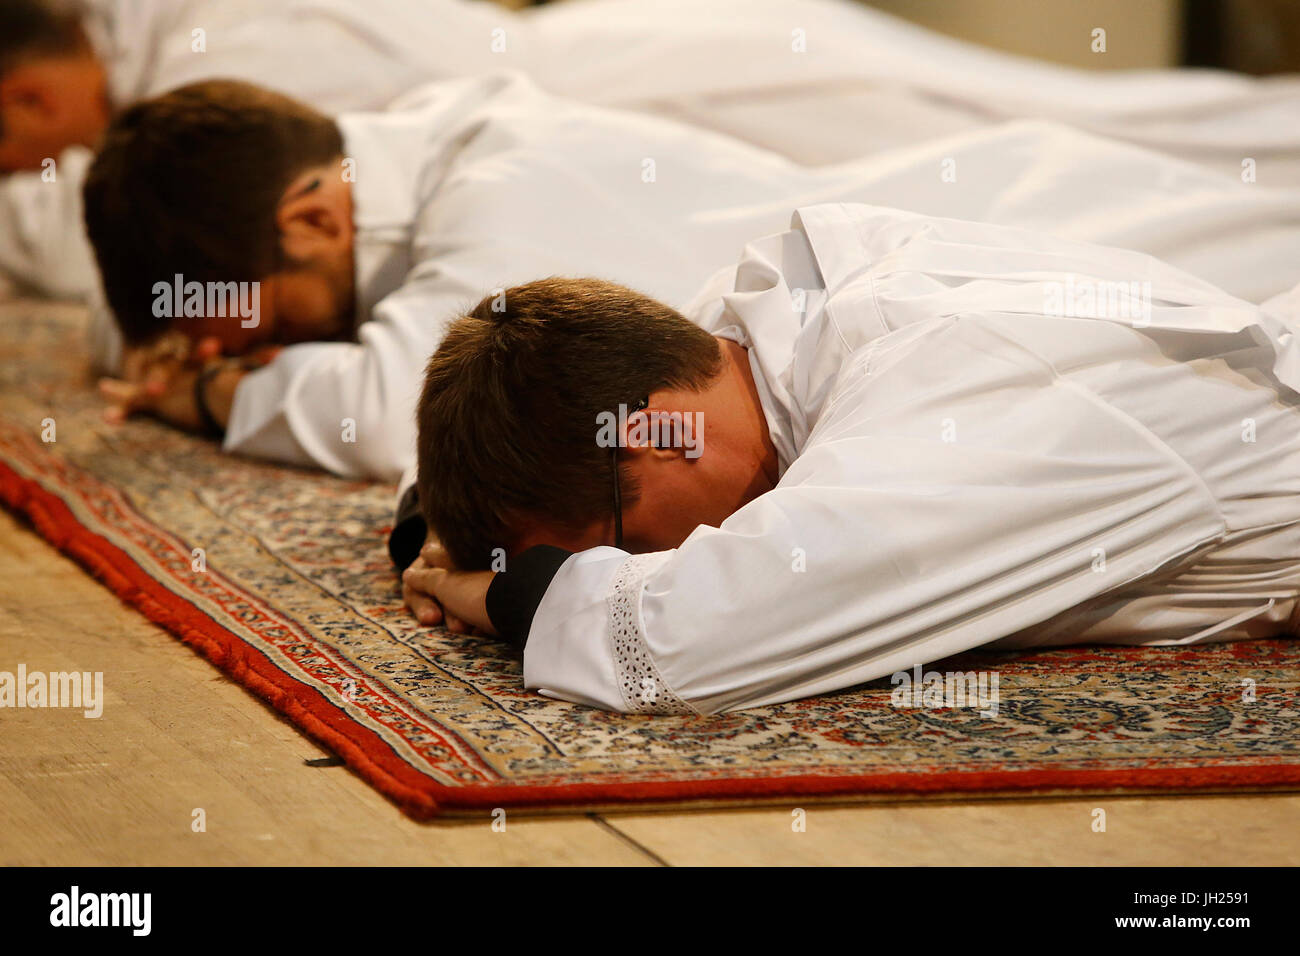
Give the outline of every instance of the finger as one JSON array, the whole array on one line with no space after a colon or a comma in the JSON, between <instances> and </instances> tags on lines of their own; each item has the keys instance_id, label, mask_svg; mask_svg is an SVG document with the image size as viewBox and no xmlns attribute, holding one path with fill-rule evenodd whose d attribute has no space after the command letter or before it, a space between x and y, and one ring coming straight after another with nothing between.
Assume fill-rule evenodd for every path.
<instances>
[{"instance_id":1,"label":"finger","mask_svg":"<svg viewBox=\"0 0 1300 956\"><path fill-rule=\"evenodd\" d=\"M454 569L454 564L446 551L438 543L432 543L424 546L421 550L421 556L429 567L447 569Z\"/></svg>"},{"instance_id":2,"label":"finger","mask_svg":"<svg viewBox=\"0 0 1300 956\"><path fill-rule=\"evenodd\" d=\"M144 382L153 366L169 359L182 359L189 351L188 338L178 332L169 332L150 345L135 347L128 350L124 358L123 367L123 378L137 384Z\"/></svg>"},{"instance_id":3,"label":"finger","mask_svg":"<svg viewBox=\"0 0 1300 956\"><path fill-rule=\"evenodd\" d=\"M465 634L472 630L470 626L460 619L444 612L445 625L449 631L459 634Z\"/></svg>"},{"instance_id":4,"label":"finger","mask_svg":"<svg viewBox=\"0 0 1300 956\"><path fill-rule=\"evenodd\" d=\"M155 399L165 394L170 376L159 370L157 366L153 366L147 374L142 385L143 393Z\"/></svg>"},{"instance_id":5,"label":"finger","mask_svg":"<svg viewBox=\"0 0 1300 956\"><path fill-rule=\"evenodd\" d=\"M128 349L125 354L121 365L123 378L129 381L137 381L142 377L146 362L146 353L140 349Z\"/></svg>"},{"instance_id":6,"label":"finger","mask_svg":"<svg viewBox=\"0 0 1300 956\"><path fill-rule=\"evenodd\" d=\"M145 346L129 348L125 354L122 365L122 378L133 383L138 383L143 380L149 368L156 359L157 355L155 347Z\"/></svg>"},{"instance_id":7,"label":"finger","mask_svg":"<svg viewBox=\"0 0 1300 956\"><path fill-rule=\"evenodd\" d=\"M194 341L188 334L177 329L172 329L156 342L150 351L154 361L168 361L185 362L190 356L194 347Z\"/></svg>"},{"instance_id":8,"label":"finger","mask_svg":"<svg viewBox=\"0 0 1300 956\"><path fill-rule=\"evenodd\" d=\"M168 357L155 362L149 366L145 374L143 385L145 394L155 398L162 396L168 391L174 378L181 368L183 364L176 358Z\"/></svg>"},{"instance_id":9,"label":"finger","mask_svg":"<svg viewBox=\"0 0 1300 956\"><path fill-rule=\"evenodd\" d=\"M438 588L445 578L446 571L439 568L417 568L413 566L405 571L402 577L404 585L408 585L414 589L436 597Z\"/></svg>"},{"instance_id":10,"label":"finger","mask_svg":"<svg viewBox=\"0 0 1300 956\"><path fill-rule=\"evenodd\" d=\"M111 406L120 408L125 415L145 404L145 397L142 389L133 383L116 379L104 378L98 382L98 389L100 394Z\"/></svg>"},{"instance_id":11,"label":"finger","mask_svg":"<svg viewBox=\"0 0 1300 956\"><path fill-rule=\"evenodd\" d=\"M440 623L443 617L441 608L433 598L424 593L404 585L403 590L404 603L421 625L432 626Z\"/></svg>"}]
</instances>

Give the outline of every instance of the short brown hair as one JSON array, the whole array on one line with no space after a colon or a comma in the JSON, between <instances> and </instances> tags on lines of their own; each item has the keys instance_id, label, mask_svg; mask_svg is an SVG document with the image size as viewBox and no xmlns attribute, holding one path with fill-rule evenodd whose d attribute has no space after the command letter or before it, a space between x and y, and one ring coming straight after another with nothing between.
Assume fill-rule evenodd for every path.
<instances>
[{"instance_id":1,"label":"short brown hair","mask_svg":"<svg viewBox=\"0 0 1300 956\"><path fill-rule=\"evenodd\" d=\"M62 0L5 0L0 6L0 78L25 59L76 52L85 48L88 42L81 26L81 9L79 5Z\"/></svg>"},{"instance_id":2,"label":"short brown hair","mask_svg":"<svg viewBox=\"0 0 1300 956\"><path fill-rule=\"evenodd\" d=\"M179 274L198 282L262 281L282 266L275 212L286 187L307 168L334 160L343 153L342 135L334 120L291 98L247 83L217 79L188 85L131 106L112 122L84 185L85 219L110 306L128 343L149 342L166 330L168 321L152 315L153 285Z\"/></svg>"},{"instance_id":3,"label":"short brown hair","mask_svg":"<svg viewBox=\"0 0 1300 956\"><path fill-rule=\"evenodd\" d=\"M426 521L459 568L488 568L495 547L510 552L518 541L520 518L540 520L560 528L581 529L612 510L611 451L596 444L598 414L632 404L663 388L700 389L720 373L723 358L715 338L670 307L624 287L598 280L549 278L515 287L485 299L453 324L428 366L418 409L418 490ZM620 473L624 503L633 504L639 492L630 474Z\"/></svg>"}]
</instances>

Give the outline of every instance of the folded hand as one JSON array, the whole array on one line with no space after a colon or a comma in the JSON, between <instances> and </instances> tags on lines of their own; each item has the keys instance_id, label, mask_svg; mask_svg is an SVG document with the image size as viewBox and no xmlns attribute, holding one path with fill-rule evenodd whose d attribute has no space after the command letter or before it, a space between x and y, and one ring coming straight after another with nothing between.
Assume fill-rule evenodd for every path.
<instances>
[{"instance_id":1,"label":"folded hand","mask_svg":"<svg viewBox=\"0 0 1300 956\"><path fill-rule=\"evenodd\" d=\"M458 571L446 553L436 542L428 542L422 550L420 555L403 574L403 595L406 605L422 624L433 625L443 621L452 632L465 633L471 630L486 634L496 634L486 611L486 594L495 574L491 571Z\"/></svg>"}]
</instances>

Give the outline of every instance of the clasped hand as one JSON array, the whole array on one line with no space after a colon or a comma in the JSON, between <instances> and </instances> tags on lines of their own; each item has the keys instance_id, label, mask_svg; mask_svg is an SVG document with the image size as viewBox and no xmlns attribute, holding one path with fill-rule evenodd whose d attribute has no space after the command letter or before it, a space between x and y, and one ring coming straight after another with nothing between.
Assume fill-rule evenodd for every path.
<instances>
[{"instance_id":1,"label":"clasped hand","mask_svg":"<svg viewBox=\"0 0 1300 956\"><path fill-rule=\"evenodd\" d=\"M421 624L430 626L442 623L454 633L476 632L490 635L496 633L486 611L486 594L495 574L491 571L458 571L445 551L437 542L430 539L422 549L420 555L402 575L404 602Z\"/></svg>"},{"instance_id":2,"label":"clasped hand","mask_svg":"<svg viewBox=\"0 0 1300 956\"><path fill-rule=\"evenodd\" d=\"M199 430L206 424L196 402L195 387L199 375L212 366L223 362L221 343L216 336L195 340L181 331L172 330L148 345L126 348L124 356L122 378L106 377L99 381L99 394L109 404L104 413L105 421L116 424L135 414L149 414L177 427L189 430ZM267 346L244 358L240 364L246 369L271 362L280 350L275 346ZM225 389L219 404L224 408L229 406L241 373L239 368L235 368L218 384Z\"/></svg>"}]
</instances>

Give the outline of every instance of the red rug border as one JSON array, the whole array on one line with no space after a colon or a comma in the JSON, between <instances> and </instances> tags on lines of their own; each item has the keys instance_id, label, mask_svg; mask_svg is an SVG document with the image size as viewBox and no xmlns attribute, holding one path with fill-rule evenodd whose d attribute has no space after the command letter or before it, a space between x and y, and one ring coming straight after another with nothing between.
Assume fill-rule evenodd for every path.
<instances>
[{"instance_id":1,"label":"red rug border","mask_svg":"<svg viewBox=\"0 0 1300 956\"><path fill-rule=\"evenodd\" d=\"M256 694L299 727L340 756L374 786L416 817L423 818L436 814L438 808L427 791L429 779L397 755L377 734L347 716L320 692L289 677L265 655L149 575L125 551L83 525L62 498L0 460L0 502L27 517L44 539L81 565L123 601L201 653L227 675Z\"/></svg>"},{"instance_id":2,"label":"red rug border","mask_svg":"<svg viewBox=\"0 0 1300 956\"><path fill-rule=\"evenodd\" d=\"M1170 791L1300 786L1300 764L1276 764L1245 767L1141 768L1122 770L1045 770L961 772L930 774L894 773L710 779L686 781L545 786L504 784L469 788L439 784L400 758L380 736L349 717L319 691L293 679L252 646L157 581L112 542L83 525L62 498L0 460L0 503L27 517L44 539L80 564L123 601L200 652L225 673L257 695L309 735L343 758L349 767L416 819L429 820L448 810L573 806L579 812L582 804L635 807L694 800L814 796L824 798L863 794L910 794L1109 790Z\"/></svg>"}]
</instances>

